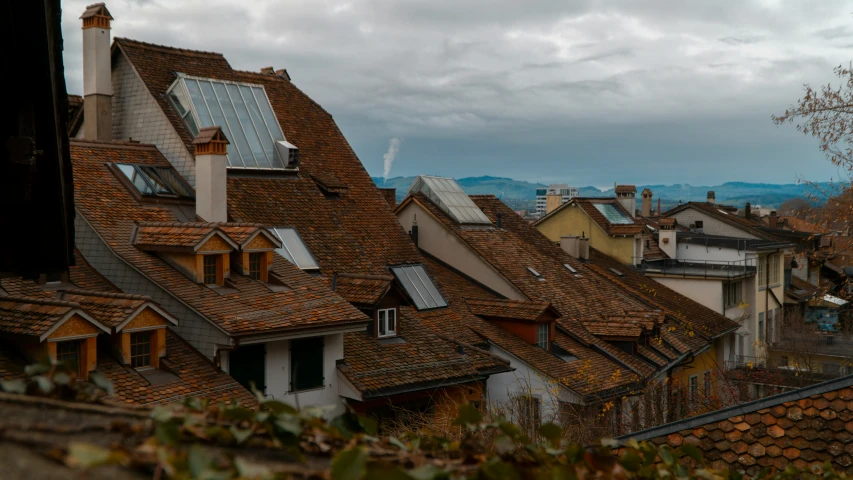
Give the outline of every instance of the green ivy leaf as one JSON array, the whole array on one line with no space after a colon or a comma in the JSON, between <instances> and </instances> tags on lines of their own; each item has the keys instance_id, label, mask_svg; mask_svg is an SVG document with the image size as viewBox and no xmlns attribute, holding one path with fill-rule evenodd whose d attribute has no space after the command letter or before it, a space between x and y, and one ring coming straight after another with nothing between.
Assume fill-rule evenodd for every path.
<instances>
[{"instance_id":1,"label":"green ivy leaf","mask_svg":"<svg viewBox=\"0 0 853 480\"><path fill-rule=\"evenodd\" d=\"M583 449L580 445L576 444L572 444L567 447L565 454L568 462L572 464L577 463L581 460L583 453Z\"/></svg>"},{"instance_id":2,"label":"green ivy leaf","mask_svg":"<svg viewBox=\"0 0 853 480\"><path fill-rule=\"evenodd\" d=\"M519 480L521 479L520 475L512 465L503 461L498 458L493 458L480 465L480 470L486 478L498 480Z\"/></svg>"},{"instance_id":3,"label":"green ivy leaf","mask_svg":"<svg viewBox=\"0 0 853 480\"><path fill-rule=\"evenodd\" d=\"M302 433L302 428L300 424L299 418L293 415L284 414L278 416L273 423L277 429L291 434L294 436L298 436Z\"/></svg>"},{"instance_id":4,"label":"green ivy leaf","mask_svg":"<svg viewBox=\"0 0 853 480\"><path fill-rule=\"evenodd\" d=\"M363 447L354 447L349 449L339 452L332 461L331 474L333 480L359 480L365 476L368 453Z\"/></svg>"},{"instance_id":5,"label":"green ivy leaf","mask_svg":"<svg viewBox=\"0 0 853 480\"><path fill-rule=\"evenodd\" d=\"M229 430L236 440L237 444L241 444L250 438L254 430L250 428L248 429L241 429L233 425L232 425Z\"/></svg>"},{"instance_id":6,"label":"green ivy leaf","mask_svg":"<svg viewBox=\"0 0 853 480\"><path fill-rule=\"evenodd\" d=\"M366 478L373 480L413 480L413 477L399 467L397 466L385 464L380 464L376 465L368 465L366 472Z\"/></svg>"},{"instance_id":7,"label":"green ivy leaf","mask_svg":"<svg viewBox=\"0 0 853 480\"><path fill-rule=\"evenodd\" d=\"M357 418L358 423L364 433L373 436L377 435L378 429L378 423L373 419L367 416L359 415Z\"/></svg>"},{"instance_id":8,"label":"green ivy leaf","mask_svg":"<svg viewBox=\"0 0 853 480\"><path fill-rule=\"evenodd\" d=\"M68 462L73 466L78 466L87 469L106 464L111 462L112 456L112 452L108 449L85 443L73 442L69 444L68 453Z\"/></svg>"},{"instance_id":9,"label":"green ivy leaf","mask_svg":"<svg viewBox=\"0 0 853 480\"><path fill-rule=\"evenodd\" d=\"M698 466L704 464L704 458L701 450L697 446L690 444L685 443L678 449L682 454L687 456L697 462Z\"/></svg>"},{"instance_id":10,"label":"green ivy leaf","mask_svg":"<svg viewBox=\"0 0 853 480\"><path fill-rule=\"evenodd\" d=\"M633 450L627 450L622 456L619 460L619 462L627 471L632 472L637 472L642 467L644 462L643 458L640 454Z\"/></svg>"},{"instance_id":11,"label":"green ivy leaf","mask_svg":"<svg viewBox=\"0 0 853 480\"><path fill-rule=\"evenodd\" d=\"M471 425L480 423L482 420L482 413L469 403L465 403L459 407L459 416L454 420L453 425Z\"/></svg>"},{"instance_id":12,"label":"green ivy leaf","mask_svg":"<svg viewBox=\"0 0 853 480\"><path fill-rule=\"evenodd\" d=\"M189 448L187 460L188 464L188 468L192 478L198 478L202 477L203 473L209 469L213 462L212 457L205 452L201 446L194 444Z\"/></svg>"},{"instance_id":13,"label":"green ivy leaf","mask_svg":"<svg viewBox=\"0 0 853 480\"><path fill-rule=\"evenodd\" d=\"M494 439L493 445L496 452L500 455L505 455L510 453L515 450L515 444L513 440L509 436L505 435L500 435Z\"/></svg>"},{"instance_id":14,"label":"green ivy leaf","mask_svg":"<svg viewBox=\"0 0 853 480\"><path fill-rule=\"evenodd\" d=\"M242 407L236 406L238 407L231 407L227 408L223 413L225 418L230 420L239 421L250 421L254 420L255 416L255 411Z\"/></svg>"},{"instance_id":15,"label":"green ivy leaf","mask_svg":"<svg viewBox=\"0 0 853 480\"><path fill-rule=\"evenodd\" d=\"M25 380L21 379L16 379L12 380L0 380L0 388L5 392L20 394L25 394L27 389L27 384Z\"/></svg>"},{"instance_id":16,"label":"green ivy leaf","mask_svg":"<svg viewBox=\"0 0 853 480\"><path fill-rule=\"evenodd\" d=\"M102 372L94 371L89 374L89 380L93 383L99 388L105 392L109 395L114 395L114 386L112 383Z\"/></svg>"},{"instance_id":17,"label":"green ivy leaf","mask_svg":"<svg viewBox=\"0 0 853 480\"><path fill-rule=\"evenodd\" d=\"M43 393L48 394L53 390L55 386L52 380L44 375L39 375L32 378L35 380L39 388Z\"/></svg>"},{"instance_id":18,"label":"green ivy leaf","mask_svg":"<svg viewBox=\"0 0 853 480\"><path fill-rule=\"evenodd\" d=\"M558 426L553 423L547 423L541 425L537 430L539 434L550 442L555 445L559 444L562 437L562 429Z\"/></svg>"},{"instance_id":19,"label":"green ivy leaf","mask_svg":"<svg viewBox=\"0 0 853 480\"><path fill-rule=\"evenodd\" d=\"M284 413L292 415L297 414L298 412L295 407L292 406L278 400L267 400L261 403L261 409L264 410L269 411L275 414L280 414Z\"/></svg>"},{"instance_id":20,"label":"green ivy leaf","mask_svg":"<svg viewBox=\"0 0 853 480\"><path fill-rule=\"evenodd\" d=\"M620 446L620 442L618 440L611 438L602 438L600 441L602 446L603 446L611 448L617 448Z\"/></svg>"}]
</instances>

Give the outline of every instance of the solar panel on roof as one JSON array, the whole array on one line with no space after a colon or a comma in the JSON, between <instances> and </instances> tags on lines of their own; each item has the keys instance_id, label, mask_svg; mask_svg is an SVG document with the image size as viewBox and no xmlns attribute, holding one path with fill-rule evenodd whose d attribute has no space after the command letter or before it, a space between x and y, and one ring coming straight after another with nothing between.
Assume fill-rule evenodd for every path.
<instances>
[{"instance_id":1,"label":"solar panel on roof","mask_svg":"<svg viewBox=\"0 0 853 480\"><path fill-rule=\"evenodd\" d=\"M447 306L447 303L434 284L422 265L408 265L404 266L392 267L391 271L415 304L415 307L419 310L429 309L443 307Z\"/></svg>"},{"instance_id":2,"label":"solar panel on roof","mask_svg":"<svg viewBox=\"0 0 853 480\"><path fill-rule=\"evenodd\" d=\"M607 220L612 224L632 224L634 223L633 219L620 210L613 204L601 203L593 204L597 210L604 215Z\"/></svg>"},{"instance_id":3,"label":"solar panel on roof","mask_svg":"<svg viewBox=\"0 0 853 480\"><path fill-rule=\"evenodd\" d=\"M478 224L491 225L491 221L476 205L453 179L421 175L413 183L409 190L409 194L420 192L424 194L443 211L460 224Z\"/></svg>"}]
</instances>

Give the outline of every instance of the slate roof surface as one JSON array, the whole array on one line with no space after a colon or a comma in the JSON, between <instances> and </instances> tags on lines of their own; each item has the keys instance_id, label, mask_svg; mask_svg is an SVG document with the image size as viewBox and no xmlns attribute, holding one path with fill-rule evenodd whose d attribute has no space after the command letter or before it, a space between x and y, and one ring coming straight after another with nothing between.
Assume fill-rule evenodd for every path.
<instances>
[{"instance_id":1,"label":"slate roof surface","mask_svg":"<svg viewBox=\"0 0 853 480\"><path fill-rule=\"evenodd\" d=\"M181 119L164 95L178 71L194 76L263 85L287 141L299 147L299 175L261 177L234 175L228 177L228 210L231 220L242 222L259 222L269 227L294 227L320 267L326 285L330 285L333 274L388 276L390 265L422 264L423 259L392 213L391 209L329 114L288 80L280 76L234 70L221 54L164 47L116 37L115 44L128 58L190 152L192 139ZM401 332L411 332L404 345L387 345L358 332L345 335L345 357L348 363L340 369L353 383L371 391L455 381L475 373L477 362L472 356L459 354L453 342L444 340L428 329L417 326L419 319L445 314L451 309L440 309L434 312L416 312L410 309L401 320ZM401 361L416 368L405 373L384 375L376 371L398 352L406 352ZM416 366L452 360L460 363L450 368L425 369ZM484 361L496 368L507 368L503 361L490 357ZM326 198L320 187L336 193L335 198ZM414 326L407 330L409 318ZM354 298L364 299L361 292Z\"/></svg>"},{"instance_id":2,"label":"slate roof surface","mask_svg":"<svg viewBox=\"0 0 853 480\"><path fill-rule=\"evenodd\" d=\"M564 208L570 208L574 205L578 206L605 232L609 235L635 235L645 231L645 225L635 219L631 213L625 210L616 198L604 197L600 198L582 197L575 197L535 222L534 225L538 225L548 221ZM602 204L611 205L628 218L632 219L633 223L629 224L616 224L612 223L606 218L604 214L595 207L596 204Z\"/></svg>"},{"instance_id":3,"label":"slate roof surface","mask_svg":"<svg viewBox=\"0 0 853 480\"><path fill-rule=\"evenodd\" d=\"M105 164L118 161L148 165L170 166L168 162L155 147L145 145L72 141L71 152L73 166L76 207L80 213L108 244L116 254L227 332L233 335L240 335L319 325L346 324L366 322L367 318L355 308L329 290L321 281L306 274L276 254L271 272L290 287L288 291L272 292L262 283L232 272L230 282L237 293L220 294L207 287L197 284L156 255L142 251L131 244L131 235L136 221L143 225L158 225L144 222L177 222L175 214L166 207L140 206L127 190L108 169Z\"/></svg>"},{"instance_id":4,"label":"slate roof surface","mask_svg":"<svg viewBox=\"0 0 853 480\"><path fill-rule=\"evenodd\" d=\"M361 305L372 306L377 304L384 296L389 291L394 280L394 276L357 275L349 274L338 274L336 277L334 291L351 303Z\"/></svg>"},{"instance_id":5,"label":"slate roof surface","mask_svg":"<svg viewBox=\"0 0 853 480\"><path fill-rule=\"evenodd\" d=\"M828 461L840 472L850 472L853 467L853 434L850 429L853 414L853 375L792 391L623 436L623 439L634 438L677 447L686 444L694 445L701 450L706 461L715 469L726 468L745 471L747 475L755 475L763 468L774 467L780 471L790 464L800 468L821 465Z\"/></svg>"}]
</instances>

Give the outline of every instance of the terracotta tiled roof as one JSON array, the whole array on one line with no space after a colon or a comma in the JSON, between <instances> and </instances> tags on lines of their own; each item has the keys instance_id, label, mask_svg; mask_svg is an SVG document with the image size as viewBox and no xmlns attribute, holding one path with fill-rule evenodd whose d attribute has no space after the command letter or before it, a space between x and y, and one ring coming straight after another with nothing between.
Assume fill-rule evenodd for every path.
<instances>
[{"instance_id":1,"label":"terracotta tiled roof","mask_svg":"<svg viewBox=\"0 0 853 480\"><path fill-rule=\"evenodd\" d=\"M107 168L105 164L120 161L149 165L170 166L168 162L153 146L73 141L71 146L76 206L79 212L118 256L231 335L240 335L298 327L366 322L367 318L355 308L329 290L320 280L312 278L279 256L274 256L272 273L291 288L287 291L273 292L263 284L231 271L230 283L237 292L223 295L207 287L197 284L156 255L141 251L131 243L131 235L138 221L141 227L168 228L178 220L172 211L165 207L141 206ZM207 228L212 224L188 224L195 228Z\"/></svg>"},{"instance_id":2,"label":"terracotta tiled roof","mask_svg":"<svg viewBox=\"0 0 853 480\"><path fill-rule=\"evenodd\" d=\"M676 218L671 218L663 217L665 218L660 218L657 223L661 226L674 226L678 223L677 222Z\"/></svg>"},{"instance_id":3,"label":"terracotta tiled roof","mask_svg":"<svg viewBox=\"0 0 853 480\"><path fill-rule=\"evenodd\" d=\"M849 472L853 463L853 452L851 446L851 434L846 427L853 419L853 375L843 378L777 395L627 435L622 439L650 440L657 444L667 444L673 447L689 444L699 447L710 467L716 469L726 468L745 471L747 475L755 476L761 469L774 468L782 472L788 464L800 468L821 466L828 461L838 472Z\"/></svg>"},{"instance_id":4,"label":"terracotta tiled roof","mask_svg":"<svg viewBox=\"0 0 853 480\"><path fill-rule=\"evenodd\" d=\"M575 197L535 222L534 225L539 225L551 220L559 212L563 209L575 206L582 208L589 218L593 220L597 225L609 235L635 235L643 232L645 227L643 223L634 219L632 214L624 209L617 199L608 197L599 198L581 197ZM603 204L610 205L628 218L632 219L633 223L627 224L615 224L610 222L594 205Z\"/></svg>"},{"instance_id":5,"label":"terracotta tiled roof","mask_svg":"<svg viewBox=\"0 0 853 480\"><path fill-rule=\"evenodd\" d=\"M28 364L26 360L6 346L0 344L0 379L5 380L9 380L21 378L26 378L25 369Z\"/></svg>"},{"instance_id":6,"label":"terracotta tiled roof","mask_svg":"<svg viewBox=\"0 0 853 480\"><path fill-rule=\"evenodd\" d=\"M41 336L47 332L60 321L75 313L82 313L79 304L71 302L41 298L21 298L5 296L0 298L0 331L9 334L16 334L34 336Z\"/></svg>"},{"instance_id":7,"label":"terracotta tiled roof","mask_svg":"<svg viewBox=\"0 0 853 480\"><path fill-rule=\"evenodd\" d=\"M737 328L738 323L704 306L645 276L640 272L623 266L616 260L603 254L597 250L591 248L589 268L616 283L640 298L664 312L669 318L670 326L677 328L673 333L682 338L682 343L687 342L692 334L704 338L713 338ZM611 268L618 268L623 275L618 277L612 273Z\"/></svg>"},{"instance_id":8,"label":"terracotta tiled roof","mask_svg":"<svg viewBox=\"0 0 853 480\"><path fill-rule=\"evenodd\" d=\"M257 400L254 395L217 367L172 331L167 329L166 338L166 357L161 358L161 369L175 374L173 380L153 385L134 369L120 364L106 352L99 352L97 370L102 372L115 386L115 395L106 399L116 403L150 405L179 402L185 398L190 396L202 399L208 399L212 402L237 400L243 405L251 407L257 406Z\"/></svg>"},{"instance_id":9,"label":"terracotta tiled roof","mask_svg":"<svg viewBox=\"0 0 853 480\"><path fill-rule=\"evenodd\" d=\"M546 302L531 302L514 300L498 299L492 300L470 299L466 299L466 303L474 315L486 317L521 320L532 322L552 320L558 316L557 312L552 309L550 303ZM550 317L545 315L549 310L552 314Z\"/></svg>"},{"instance_id":10,"label":"terracotta tiled roof","mask_svg":"<svg viewBox=\"0 0 853 480\"><path fill-rule=\"evenodd\" d=\"M60 295L63 300L77 303L90 315L101 323L109 327L117 327L145 305L153 305L152 300L147 296L116 293L104 293L73 289L63 291ZM167 318L174 320L171 316Z\"/></svg>"},{"instance_id":11,"label":"terracotta tiled roof","mask_svg":"<svg viewBox=\"0 0 853 480\"><path fill-rule=\"evenodd\" d=\"M318 263L327 285L335 273L358 275L388 276L390 265L422 264L423 258L400 226L386 201L328 113L283 76L234 71L221 54L177 49L118 38L114 42L132 64L190 152L192 139L181 119L163 95L174 80L175 70L195 76L263 85L287 140L299 148L300 158L299 174L288 178L268 177L228 176L228 215L236 221L258 222L271 227L286 226L295 228ZM459 354L454 344L443 340L428 329L417 327L418 320L453 314L450 308L427 312L407 311L407 318L412 318L416 335L406 338L407 346L385 344L359 333L347 334L345 344L346 364L341 369L356 385L387 391L413 385L440 385L448 378L462 378L472 373L471 356ZM405 374L390 374L374 383L370 380L379 366L389 363L386 354L392 356L398 351L419 352L406 361L426 365L449 360L470 362L468 366L454 367L444 373L418 367ZM405 332L407 319L401 317L401 331ZM328 199L323 190L336 194Z\"/></svg>"},{"instance_id":12,"label":"terracotta tiled roof","mask_svg":"<svg viewBox=\"0 0 853 480\"><path fill-rule=\"evenodd\" d=\"M224 232L236 243L242 247L258 235L263 235L274 244L277 248L281 248L281 241L274 235L270 234L268 230L263 225L257 224L221 224L220 229Z\"/></svg>"},{"instance_id":13,"label":"terracotta tiled roof","mask_svg":"<svg viewBox=\"0 0 853 480\"><path fill-rule=\"evenodd\" d=\"M633 185L617 185L614 190L616 194L625 193L635 193L637 188Z\"/></svg>"},{"instance_id":14,"label":"terracotta tiled roof","mask_svg":"<svg viewBox=\"0 0 853 480\"><path fill-rule=\"evenodd\" d=\"M334 283L335 284L334 291L351 303L358 305L372 306L377 304L385 295L389 291L394 280L394 276L377 276L367 275L337 274Z\"/></svg>"},{"instance_id":15,"label":"terracotta tiled roof","mask_svg":"<svg viewBox=\"0 0 853 480\"><path fill-rule=\"evenodd\" d=\"M224 137L221 127L217 126L212 126L210 127L204 127L200 128L197 136L193 139L192 144L196 145L209 143L211 141L219 135L227 144L231 143Z\"/></svg>"}]
</instances>

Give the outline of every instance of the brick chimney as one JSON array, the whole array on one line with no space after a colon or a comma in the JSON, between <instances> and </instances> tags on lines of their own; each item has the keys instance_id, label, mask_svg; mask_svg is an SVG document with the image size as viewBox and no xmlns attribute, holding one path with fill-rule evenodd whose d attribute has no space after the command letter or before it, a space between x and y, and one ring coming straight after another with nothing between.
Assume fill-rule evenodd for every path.
<instances>
[{"instance_id":1,"label":"brick chimney","mask_svg":"<svg viewBox=\"0 0 853 480\"><path fill-rule=\"evenodd\" d=\"M208 222L227 222L227 202L226 171L227 167L226 148L228 142L219 126L201 128L198 135L192 142L195 148L196 168L196 215Z\"/></svg>"},{"instance_id":2,"label":"brick chimney","mask_svg":"<svg viewBox=\"0 0 853 480\"><path fill-rule=\"evenodd\" d=\"M83 39L84 122L83 129L84 138L101 141L112 141L112 113L111 56L110 23L112 18L104 3L97 3L88 6L81 16L82 21Z\"/></svg>"},{"instance_id":3,"label":"brick chimney","mask_svg":"<svg viewBox=\"0 0 853 480\"><path fill-rule=\"evenodd\" d=\"M778 228L778 221L777 212L774 210L770 212L769 219L769 227L772 228Z\"/></svg>"},{"instance_id":4,"label":"brick chimney","mask_svg":"<svg viewBox=\"0 0 853 480\"><path fill-rule=\"evenodd\" d=\"M642 198L641 215L644 217L650 217L652 210L652 200L653 194L650 189L647 188L642 191Z\"/></svg>"},{"instance_id":5,"label":"brick chimney","mask_svg":"<svg viewBox=\"0 0 853 480\"><path fill-rule=\"evenodd\" d=\"M748 201L745 205L744 212L744 218L749 219L751 219L752 213L752 209L751 205Z\"/></svg>"},{"instance_id":6,"label":"brick chimney","mask_svg":"<svg viewBox=\"0 0 853 480\"><path fill-rule=\"evenodd\" d=\"M707 194L707 200L706 198L707 203L711 204L715 204L715 192L713 191L708 191Z\"/></svg>"},{"instance_id":7,"label":"brick chimney","mask_svg":"<svg viewBox=\"0 0 853 480\"><path fill-rule=\"evenodd\" d=\"M383 196L385 200L388 204L392 210L396 208L396 188L381 188L379 189Z\"/></svg>"}]
</instances>

